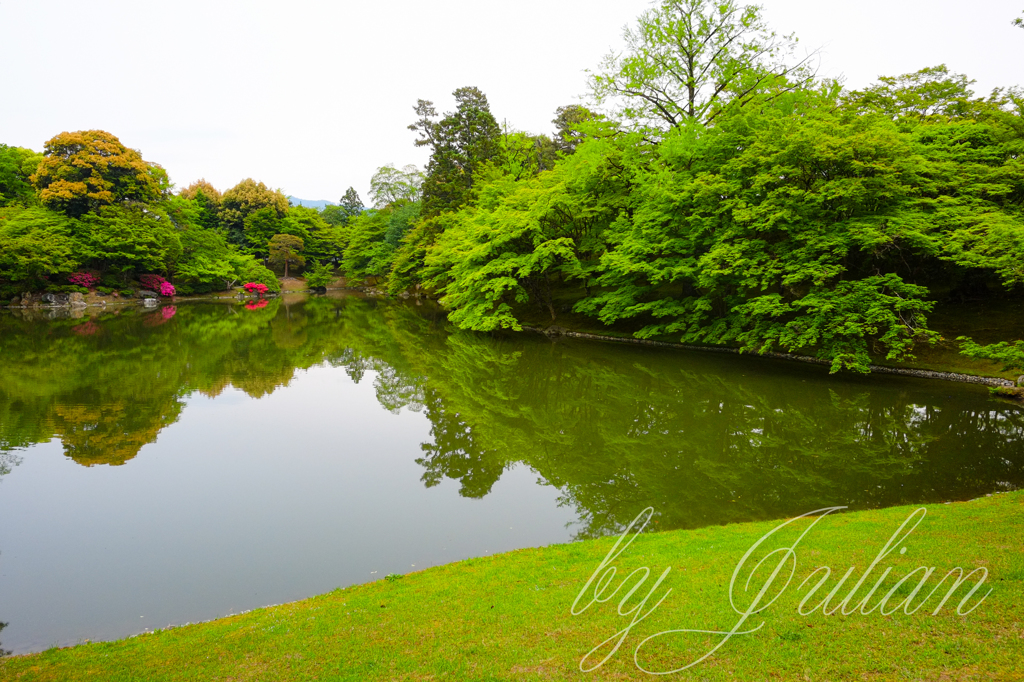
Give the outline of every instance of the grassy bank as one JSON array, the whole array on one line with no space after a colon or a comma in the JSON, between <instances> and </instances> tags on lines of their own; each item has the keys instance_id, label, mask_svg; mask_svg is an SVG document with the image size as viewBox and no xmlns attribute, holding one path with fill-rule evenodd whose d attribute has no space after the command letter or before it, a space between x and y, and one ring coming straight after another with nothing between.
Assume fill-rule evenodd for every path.
<instances>
[{"instance_id":1,"label":"grassy bank","mask_svg":"<svg viewBox=\"0 0 1024 682\"><path fill-rule=\"evenodd\" d=\"M645 613L671 588L663 603L633 628L616 654L587 676L579 670L580 660L594 647L629 624L615 609L625 590L572 616L571 604L618 539L609 538L469 560L333 592L299 602L110 643L97 643L2 660L0 678L7 680L327 680L650 679L635 667L633 653L643 638L670 629L730 630L740 618L729 606L729 580L745 552L779 521L640 535L611 563L619 570L605 596L632 571L648 566L652 575L623 607L625 613L651 592ZM669 679L715 680L1024 679L1024 494L1019 491L962 503L929 506L919 526L882 559L850 603L851 615L798 614L798 607L810 584L797 588L816 566L831 566L834 575L809 604L817 603L851 565L857 568L832 605L844 597L915 507L825 515L796 547L795 578L770 607L749 619L742 630L766 624L753 634L734 637L703 662ZM917 613L861 614L854 607L888 567L892 571L867 605L869 611L896 582L921 565L938 569L912 604L925 603ZM723 638L691 634L660 637L641 648L640 662L649 670L668 671L699 658ZM953 567L986 568L989 579L962 609L968 611L989 588L992 592L968 616L957 615L957 607L979 575L962 585L936 615L931 615L950 585L950 579L930 598L925 597ZM792 543L810 523L803 518L772 537L753 557ZM737 605L745 609L771 571L759 571L748 593L741 590L754 560L748 560L735 589ZM920 571L886 602L887 609L896 606L922 577ZM666 567L672 569L653 592L651 586ZM586 605L594 594L595 582L578 605Z\"/></svg>"}]
</instances>

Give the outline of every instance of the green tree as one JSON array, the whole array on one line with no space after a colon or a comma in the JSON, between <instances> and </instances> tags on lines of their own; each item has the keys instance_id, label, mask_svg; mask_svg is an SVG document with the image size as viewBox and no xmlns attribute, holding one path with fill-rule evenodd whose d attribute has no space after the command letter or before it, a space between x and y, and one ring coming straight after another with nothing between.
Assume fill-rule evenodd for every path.
<instances>
[{"instance_id":1,"label":"green tree","mask_svg":"<svg viewBox=\"0 0 1024 682\"><path fill-rule=\"evenodd\" d=\"M227 230L229 242L241 246L246 245L245 230L245 219L251 214L263 208L271 208L278 218L283 218L289 207L288 199L281 191L269 189L264 183L247 178L223 194L220 207L220 220Z\"/></svg>"},{"instance_id":2,"label":"green tree","mask_svg":"<svg viewBox=\"0 0 1024 682\"><path fill-rule=\"evenodd\" d=\"M75 229L83 246L83 255L92 263L102 269L111 269L122 274L150 272L168 273L180 258L183 251L178 231L167 214L137 206L106 206L93 213L89 213L79 218Z\"/></svg>"},{"instance_id":3,"label":"green tree","mask_svg":"<svg viewBox=\"0 0 1024 682\"><path fill-rule=\"evenodd\" d=\"M359 215L363 212L364 207L360 198L354 188L349 187L337 206L328 206L323 210L322 215L323 219L332 225L337 226L345 226L351 218Z\"/></svg>"},{"instance_id":4,"label":"green tree","mask_svg":"<svg viewBox=\"0 0 1024 682\"><path fill-rule=\"evenodd\" d=\"M305 276L306 283L310 288L317 289L323 288L333 281L334 277L334 272L332 267L324 262L316 263L306 271Z\"/></svg>"},{"instance_id":5,"label":"green tree","mask_svg":"<svg viewBox=\"0 0 1024 682\"><path fill-rule=\"evenodd\" d=\"M81 247L73 237L71 221L62 214L40 207L14 207L0 208L0 278L19 287L38 288L45 276L71 272L79 265Z\"/></svg>"},{"instance_id":6,"label":"green tree","mask_svg":"<svg viewBox=\"0 0 1024 682\"><path fill-rule=\"evenodd\" d=\"M284 277L288 278L289 267L301 267L306 263L302 253L304 247L302 239L293 235L277 234L269 241L269 262L273 264L284 268Z\"/></svg>"},{"instance_id":7,"label":"green tree","mask_svg":"<svg viewBox=\"0 0 1024 682\"><path fill-rule=\"evenodd\" d=\"M44 156L29 149L0 145L0 206L15 203L31 203L34 198L34 191L30 179Z\"/></svg>"},{"instance_id":8,"label":"green tree","mask_svg":"<svg viewBox=\"0 0 1024 682\"><path fill-rule=\"evenodd\" d=\"M495 159L500 150L499 141L500 129L490 110L486 96L476 87L462 87L453 92L457 104L456 111L447 113L441 120L435 120L437 114L431 101L418 100L415 110L419 119L408 128L420 134L415 146L428 146L431 150L426 176L422 187L424 214L430 216L449 210L456 210L470 199L476 172L486 163Z\"/></svg>"},{"instance_id":9,"label":"green tree","mask_svg":"<svg viewBox=\"0 0 1024 682\"><path fill-rule=\"evenodd\" d=\"M948 116L964 116L970 113L973 93L970 88L974 81L961 74L950 73L945 65L921 69L916 72L893 77L879 77L879 83L859 91L852 91L845 96L845 105L860 113L875 112L888 116L895 120L909 117Z\"/></svg>"},{"instance_id":10,"label":"green tree","mask_svg":"<svg viewBox=\"0 0 1024 682\"><path fill-rule=\"evenodd\" d=\"M161 167L144 161L139 152L125 147L115 136L101 130L91 130L71 133L61 133L46 143L44 155L31 179L38 192L40 200L47 207L77 217L101 207L128 202L153 202L169 195L170 187L166 173Z\"/></svg>"},{"instance_id":11,"label":"green tree","mask_svg":"<svg viewBox=\"0 0 1024 682\"><path fill-rule=\"evenodd\" d=\"M625 206L629 179L621 173L621 153L611 141L586 141L577 152L559 163L554 170L519 180L503 174L481 188L479 201L443 218L448 224L426 256L424 274L427 285L442 294L441 303L450 310L449 319L462 328L487 331L499 328L520 328L515 309L516 304L533 303L542 307L554 321L557 315L554 300L556 291L575 287L582 295L604 249L603 233Z\"/></svg>"},{"instance_id":12,"label":"green tree","mask_svg":"<svg viewBox=\"0 0 1024 682\"><path fill-rule=\"evenodd\" d=\"M370 195L374 202L375 207L380 208L403 201L407 202L419 200L424 177L423 173L415 165L407 165L400 170L389 164L377 169L370 181Z\"/></svg>"},{"instance_id":13,"label":"green tree","mask_svg":"<svg viewBox=\"0 0 1024 682\"><path fill-rule=\"evenodd\" d=\"M194 201L200 210L197 221L203 228L212 230L220 227L219 213L222 199L222 193L204 179L200 179L179 192L179 196Z\"/></svg>"},{"instance_id":14,"label":"green tree","mask_svg":"<svg viewBox=\"0 0 1024 682\"><path fill-rule=\"evenodd\" d=\"M555 125L554 145L557 151L563 154L572 154L580 142L586 137L582 129L586 123L596 118L596 114L585 107L577 104L572 104L556 108L555 117L551 122Z\"/></svg>"},{"instance_id":15,"label":"green tree","mask_svg":"<svg viewBox=\"0 0 1024 682\"><path fill-rule=\"evenodd\" d=\"M249 213L243 220L243 227L247 249L251 253L260 257L267 257L269 243L274 235L282 233L283 220L274 206L266 206Z\"/></svg>"},{"instance_id":16,"label":"green tree","mask_svg":"<svg viewBox=\"0 0 1024 682\"><path fill-rule=\"evenodd\" d=\"M591 89L596 101L621 103L621 115L638 126L659 129L679 127L692 122L706 124L718 117L729 102L742 105L767 88L772 88L775 95L800 86L811 78L807 58L788 64L796 42L791 36L779 37L762 20L760 7L739 5L736 0L660 0L656 6L640 15L636 27L627 27L624 32L626 48L622 54L611 53L605 59L599 71L591 74Z\"/></svg>"}]
</instances>

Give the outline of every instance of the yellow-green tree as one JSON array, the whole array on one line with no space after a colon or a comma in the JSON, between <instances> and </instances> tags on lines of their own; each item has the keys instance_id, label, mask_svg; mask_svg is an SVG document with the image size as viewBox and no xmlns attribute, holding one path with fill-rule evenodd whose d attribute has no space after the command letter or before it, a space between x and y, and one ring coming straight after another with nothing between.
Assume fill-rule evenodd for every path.
<instances>
[{"instance_id":1,"label":"yellow-green tree","mask_svg":"<svg viewBox=\"0 0 1024 682\"><path fill-rule=\"evenodd\" d=\"M251 214L263 208L272 208L278 218L283 218L290 206L287 197L278 190L272 190L263 183L247 178L223 194L220 205L220 220L228 230L229 241L239 245L245 245L244 227L245 219Z\"/></svg>"},{"instance_id":2,"label":"yellow-green tree","mask_svg":"<svg viewBox=\"0 0 1024 682\"><path fill-rule=\"evenodd\" d=\"M106 205L130 202L148 202L157 200L170 190L166 173L160 166L144 161L138 151L126 147L112 134L99 130L60 133L45 144L43 159L30 179L37 190L40 201L49 208L60 211L72 217L77 217Z\"/></svg>"},{"instance_id":3,"label":"yellow-green tree","mask_svg":"<svg viewBox=\"0 0 1024 682\"><path fill-rule=\"evenodd\" d=\"M269 242L269 260L273 265L284 266L284 278L288 277L289 266L301 267L305 264L305 260L301 253L304 247L302 239L293 235L283 234L277 234Z\"/></svg>"}]
</instances>

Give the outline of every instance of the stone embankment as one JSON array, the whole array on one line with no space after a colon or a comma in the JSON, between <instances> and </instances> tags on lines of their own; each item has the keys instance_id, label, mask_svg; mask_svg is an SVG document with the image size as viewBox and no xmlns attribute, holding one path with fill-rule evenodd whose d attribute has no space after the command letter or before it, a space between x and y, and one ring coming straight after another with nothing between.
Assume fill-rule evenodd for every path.
<instances>
[{"instance_id":1,"label":"stone embankment","mask_svg":"<svg viewBox=\"0 0 1024 682\"><path fill-rule=\"evenodd\" d=\"M542 333L551 336L563 336L641 345L712 352L739 354L741 350L734 348L689 345L678 343L602 335L575 331L556 326L541 328L524 326L524 330ZM898 368L874 365L868 366L872 373L900 375L986 385L994 387L1011 387L1024 385L1024 376L1018 378L1016 383L1007 379L912 368ZM814 357L789 353L767 352L760 355L766 357L790 360L814 364L828 365L828 362Z\"/></svg>"}]
</instances>

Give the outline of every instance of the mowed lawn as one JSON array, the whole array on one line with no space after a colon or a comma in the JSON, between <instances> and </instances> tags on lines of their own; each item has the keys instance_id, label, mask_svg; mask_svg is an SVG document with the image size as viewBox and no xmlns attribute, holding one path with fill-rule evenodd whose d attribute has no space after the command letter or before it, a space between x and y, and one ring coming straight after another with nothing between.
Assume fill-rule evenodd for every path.
<instances>
[{"instance_id":1,"label":"mowed lawn","mask_svg":"<svg viewBox=\"0 0 1024 682\"><path fill-rule=\"evenodd\" d=\"M686 531L650 532L653 524L627 544L630 535L521 551L465 561L335 591L303 601L109 643L95 643L1 660L0 680L615 680L638 679L725 680L1024 680L1024 492L1012 492L960 503L905 507L802 518L771 534L783 521L748 523ZM681 672L657 679L640 671L669 672L699 660L718 645L712 654ZM755 631L734 637L674 630ZM820 604L852 566L854 570L824 608ZM742 616L759 597L764 611ZM954 589L958 566L967 579ZM748 550L763 538L763 543L740 564ZM606 561L617 541L620 553Z\"/></svg>"}]
</instances>

